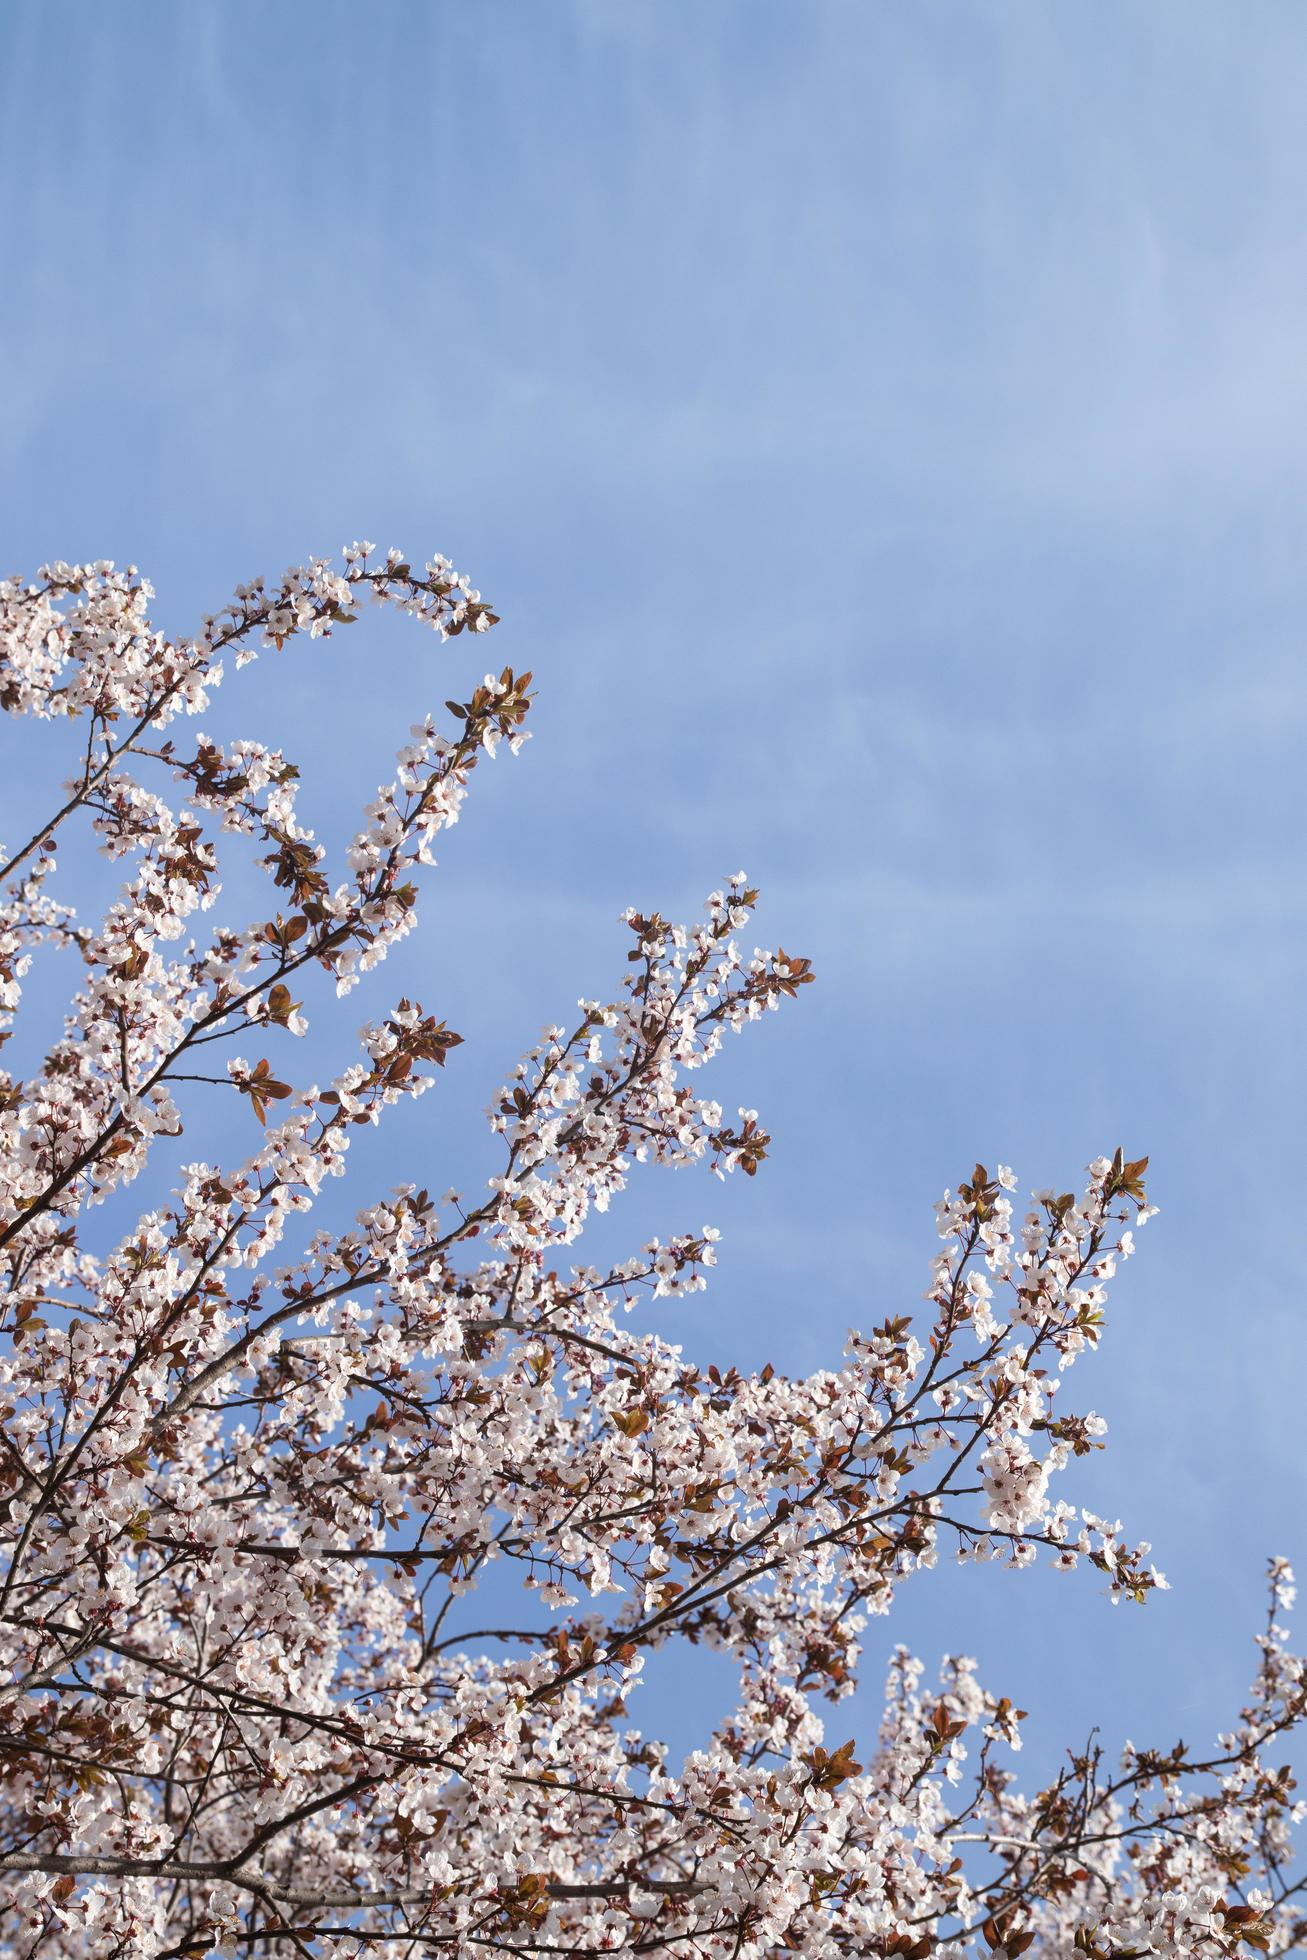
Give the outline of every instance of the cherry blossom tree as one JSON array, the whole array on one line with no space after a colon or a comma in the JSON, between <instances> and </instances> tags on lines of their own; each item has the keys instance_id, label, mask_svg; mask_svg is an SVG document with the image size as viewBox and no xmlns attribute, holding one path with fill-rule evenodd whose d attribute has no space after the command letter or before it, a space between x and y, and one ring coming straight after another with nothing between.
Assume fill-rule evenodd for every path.
<instances>
[{"instance_id":1,"label":"cherry blossom tree","mask_svg":"<svg viewBox=\"0 0 1307 1960\"><path fill-rule=\"evenodd\" d=\"M704 1288L717 1234L681 1228L610 1265L576 1264L575 1241L643 1163L756 1174L770 1142L757 1112L727 1113L698 1087L719 1049L811 983L807 960L746 945L758 896L741 872L712 893L697 924L626 912L614 987L544 1034L497 1091L467 1192L371 1191L348 1226L308 1220L360 1127L431 1087L460 1037L414 1000L376 1007L327 1086L298 1081L291 1058L317 989L351 992L417 924L420 880L484 758L524 742L531 675L494 671L413 731L338 864L297 815L298 769L277 749L173 732L206 709L225 662L344 630L366 602L408 613L443 640L486 634L496 615L441 557L422 568L359 545L238 593L186 641L156 631L136 570L60 563L0 586L0 705L68 725L72 771L62 803L2 862L0 1005L12 1023L28 976L61 952L82 970L62 1034L20 1079L0 1074L0 1762L0 1950L7 1956L171 1960L208 1953L410 1960L427 1954L878 1955L1279 1951L1303 1941L1289 1832L1298 1812L1277 1745L1303 1719L1305 1667L1286 1645L1293 1575L1277 1560L1250 1699L1206 1754L1128 1746L1119 1763L1086 1745L1045 1788L1023 1795L1011 1769L1024 1711L953 1657L932 1685L906 1650L891 1649L879 1732L853 1741L838 1706L854 1692L864 1639L906 1580L941 1557L1090 1567L1114 1597L1140 1600L1162 1583L1143 1545L1056 1494L1067 1464L1096 1446L1105 1423L1063 1404L1062 1379L1102 1338L1107 1287L1149 1213L1143 1157L1099 1156L1080 1195L1041 1190L1018 1216L1013 1172L977 1166L940 1200L925 1308L850 1333L843 1356L807 1379L699 1367L626 1309ZM708 1643L735 1664L735 1703L682 1765L637 1727L640 1671L674 1641ZM85 825L126 879L100 924L84 924L56 893L59 849ZM207 924L226 852L254 848L271 887L251 924ZM234 1165L196 1157L195 1097L240 1098L250 1151ZM172 1195L117 1236L96 1220L168 1148Z\"/></svg>"}]
</instances>

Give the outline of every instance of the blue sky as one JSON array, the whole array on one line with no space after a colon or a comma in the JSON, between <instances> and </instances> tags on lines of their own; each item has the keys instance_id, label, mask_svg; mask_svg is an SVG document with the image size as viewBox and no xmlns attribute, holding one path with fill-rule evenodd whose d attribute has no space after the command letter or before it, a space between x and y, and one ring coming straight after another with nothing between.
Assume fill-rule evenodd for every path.
<instances>
[{"instance_id":1,"label":"blue sky","mask_svg":"<svg viewBox=\"0 0 1307 1960\"><path fill-rule=\"evenodd\" d=\"M1307 1344L1302 1268L1304 543L1307 526L1307 16L1294 5L715 0L480 0L480 4L8 4L1 22L0 562L22 572L51 556L136 560L159 586L158 619L182 632L241 580L361 536L453 557L503 613L493 655L539 675L535 739L518 762L489 771L447 849L422 936L356 1019L404 984L469 1037L445 1086L375 1151L376 1178L480 1176L478 1108L520 1046L619 974L626 902L684 912L740 862L765 890L760 932L813 958L821 982L723 1066L723 1098L757 1105L779 1141L753 1187L652 1183L627 1208L630 1236L715 1220L725 1229L721 1281L682 1329L704 1356L813 1367L835 1358L847 1327L914 1306L933 1250L931 1202L980 1157L1063 1189L1100 1148L1152 1153L1159 1216L1117 1287L1108 1345L1074 1390L1112 1422L1112 1447L1066 1490L1149 1535L1177 1590L1141 1612L1111 1612L1091 1578L948 1573L916 1583L872 1642L962 1649L1031 1709L1040 1762L1099 1720L1108 1739L1202 1738L1227 1722L1248 1671L1263 1556L1307 1557L1298 1397ZM250 671L210 721L285 740L330 831L385 773L393 738L483 663L393 623ZM61 771L49 743L6 749L0 836ZM685 1742L709 1693L686 1677L664 1709Z\"/></svg>"}]
</instances>

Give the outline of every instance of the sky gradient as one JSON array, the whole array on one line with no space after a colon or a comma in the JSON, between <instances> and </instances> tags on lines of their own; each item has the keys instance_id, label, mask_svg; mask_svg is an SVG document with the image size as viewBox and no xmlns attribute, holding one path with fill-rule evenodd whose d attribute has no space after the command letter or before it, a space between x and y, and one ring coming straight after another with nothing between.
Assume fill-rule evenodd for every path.
<instances>
[{"instance_id":1,"label":"sky gradient","mask_svg":"<svg viewBox=\"0 0 1307 1960\"><path fill-rule=\"evenodd\" d=\"M1101 1149L1151 1154L1158 1216L1116 1284L1104 1353L1075 1372L1066 1399L1109 1417L1110 1447L1062 1488L1150 1538L1175 1593L1113 1613L1092 1574L923 1576L869 1640L866 1732L888 1641L975 1653L987 1683L1028 1705L1037 1766L1099 1722L1108 1741L1204 1740L1229 1721L1249 1672L1266 1554L1307 1562L1300 1402L1307 1334L1300 1251L1304 1144L1303 645L1307 608L1307 15L1292 3L947 0L480 0L480 4L8 4L1 19L0 570L28 573L47 557L134 560L158 586L158 622L183 633L243 580L361 537L452 557L504 616L488 655L385 618L242 675L207 723L286 743L328 836L344 831L418 713L505 660L538 674L533 743L484 772L432 886L424 931L349 1010L349 1026L407 987L468 1037L442 1087L369 1146L351 1201L400 1176L468 1184L492 1169L477 1112L521 1047L620 975L627 902L682 916L741 862L764 891L759 933L813 959L820 984L730 1053L713 1093L757 1106L778 1143L754 1185L646 1178L612 1231L618 1244L711 1220L724 1228L720 1279L704 1301L666 1317L704 1359L834 1364L846 1330L916 1306L934 1249L932 1201L981 1158L1062 1190ZM65 771L52 743L6 736L0 838ZM631 1714L689 1744L712 1687L692 1670Z\"/></svg>"}]
</instances>

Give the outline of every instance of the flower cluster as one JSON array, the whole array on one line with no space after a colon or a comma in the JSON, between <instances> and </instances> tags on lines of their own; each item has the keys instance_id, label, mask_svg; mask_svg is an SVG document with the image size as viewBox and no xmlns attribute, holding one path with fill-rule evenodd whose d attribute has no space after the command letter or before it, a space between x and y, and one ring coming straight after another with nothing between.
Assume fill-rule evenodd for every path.
<instances>
[{"instance_id":1,"label":"flower cluster","mask_svg":"<svg viewBox=\"0 0 1307 1960\"><path fill-rule=\"evenodd\" d=\"M812 982L806 959L746 943L759 894L738 872L689 927L630 909L621 981L542 1036L489 1101L489 1159L468 1193L403 1186L371 1198L348 1226L308 1219L345 1168L352 1130L431 1086L460 1037L413 1000L376 1012L325 1088L282 1075L316 983L348 993L414 928L436 834L459 818L478 760L524 741L531 677L504 667L415 727L337 865L298 816L296 765L266 745L163 733L207 705L223 658L339 631L365 597L412 614L442 637L489 630L496 617L450 567L359 547L238 592L192 641L171 642L149 624L150 588L131 570L61 564L0 586L0 706L83 722L65 802L0 867L0 1008L12 1021L35 961L73 948L84 969L63 1032L22 1082L0 1072L0 1954L105 1960L221 1953L407 1960L420 1953L832 1955L1213 1953L1296 1944L1292 1782L1273 1749L1304 1717L1304 1666L1286 1645L1293 1576L1277 1561L1252 1698L1211 1757L1130 1747L1115 1770L1091 1746L1032 1798L1005 1765L1025 1714L955 1656L929 1690L917 1660L893 1651L881 1730L863 1746L827 1737L825 1712L853 1694L868 1626L939 1556L1096 1567L1115 1601L1162 1586L1146 1545L1059 1495L1073 1459L1102 1446L1103 1418L1063 1404L1067 1372L1102 1339L1107 1289L1148 1216L1144 1159L1096 1158L1079 1193L1038 1192L1018 1219L1013 1173L979 1165L941 1200L926 1309L851 1332L839 1363L805 1377L700 1367L628 1309L705 1288L718 1251L712 1227L675 1231L610 1264L575 1263L574 1244L644 1163L757 1175L771 1142L757 1110L727 1112L698 1086L721 1046ZM735 1667L735 1703L681 1766L632 1723L643 1670L676 1640L712 1645ZM185 1133L192 1082L247 1107L251 1152L235 1166L174 1156L174 1194L116 1237L97 1209ZM63 831L81 817L126 879L102 920L86 926L52 892ZM274 889L267 918L205 931L231 836L253 842Z\"/></svg>"}]
</instances>

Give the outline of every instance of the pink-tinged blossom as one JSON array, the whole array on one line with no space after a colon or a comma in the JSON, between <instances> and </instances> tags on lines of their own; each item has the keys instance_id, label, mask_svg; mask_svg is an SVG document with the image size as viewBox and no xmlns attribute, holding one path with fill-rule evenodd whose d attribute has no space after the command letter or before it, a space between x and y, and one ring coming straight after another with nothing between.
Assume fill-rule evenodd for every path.
<instances>
[{"instance_id":1,"label":"pink-tinged blossom","mask_svg":"<svg viewBox=\"0 0 1307 1960\"><path fill-rule=\"evenodd\" d=\"M1115 1601L1162 1587L1147 1546L1060 1494L1107 1425L1064 1405L1066 1376L1102 1339L1109 1286L1147 1217L1142 1160L1097 1158L1080 1193L1041 1191L1019 1217L1014 1172L980 1166L941 1199L924 1315L869 1312L831 1364L804 1378L708 1367L629 1317L633 1304L702 1294L718 1256L715 1228L664 1231L610 1264L586 1263L578 1241L644 1164L758 1175L772 1142L759 1111L702 1093L721 1046L810 983L806 959L748 943L759 894L736 872L688 927L628 908L617 985L545 1030L488 1102L489 1146L457 1191L373 1190L343 1230L311 1218L359 1128L432 1086L460 1038L418 1002L376 995L372 972L417 924L439 833L462 818L479 763L524 741L531 676L494 671L412 729L338 859L298 815L299 770L279 749L174 732L259 651L346 630L365 601L407 612L445 639L491 629L496 617L451 567L361 545L239 590L193 639L172 642L149 622L150 588L133 569L57 564L0 586L0 707L73 722L66 801L0 864L0 1011L12 1019L47 949L76 950L83 970L62 1033L20 1082L0 1074L0 1248L4 1255L0 1484L0 1952L33 1960L172 1960L207 1952L410 1960L420 1953L829 1955L1221 1953L1297 1943L1290 1837L1299 1812L1272 1746L1303 1717L1305 1667L1286 1645L1294 1578L1278 1559L1250 1702L1209 1757L1129 1747L1115 1767L1091 1746L1043 1793L1022 1796L1008 1764L1025 1712L953 1656L930 1687L920 1661L894 1650L879 1732L855 1747L837 1710L856 1689L866 1626L940 1556L1089 1568ZM645 1663L679 1639L714 1647L735 1667L735 1702L682 1766L637 1726ZM370 986L368 1016L325 1087L292 1079L314 993ZM56 894L58 844L81 818L125 880L101 921L83 924ZM195 1081L245 1107L252 1147L231 1166L200 1159L186 1131ZM231 838L253 844L272 889L241 929L211 919ZM123 1229L122 1193L172 1148L174 1192Z\"/></svg>"}]
</instances>

